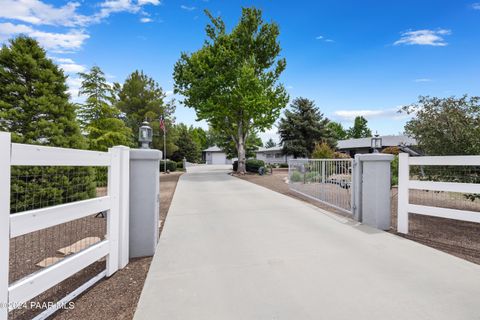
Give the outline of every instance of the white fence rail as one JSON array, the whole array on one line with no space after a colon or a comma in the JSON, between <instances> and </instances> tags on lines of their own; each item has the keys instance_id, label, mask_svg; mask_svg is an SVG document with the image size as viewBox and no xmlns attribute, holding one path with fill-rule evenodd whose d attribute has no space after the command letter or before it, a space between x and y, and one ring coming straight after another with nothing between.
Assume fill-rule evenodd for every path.
<instances>
[{"instance_id":1,"label":"white fence rail","mask_svg":"<svg viewBox=\"0 0 480 320\"><path fill-rule=\"evenodd\" d=\"M409 225L409 213L411 213L480 223L480 212L430 206L425 205L411 204L409 198L409 189L472 194L480 194L480 184L476 183L446 182L415 180L410 180L410 166L469 166L480 167L480 156L440 156L410 157L406 153L399 154L398 199L398 232L407 234Z\"/></svg>"},{"instance_id":2,"label":"white fence rail","mask_svg":"<svg viewBox=\"0 0 480 320\"><path fill-rule=\"evenodd\" d=\"M107 257L106 270L100 274L109 276L128 263L128 252L129 160L127 147L115 147L106 152L99 152L39 146L11 143L9 133L0 132L0 320L7 320L9 309L12 310L73 275L101 258ZM108 167L108 192L106 196L26 211L10 215L10 191L11 166L97 166ZM15 237L61 224L103 211L107 211L107 230L105 239L48 267L9 284L9 249L10 239ZM84 285L68 296L72 297L78 295L78 291L89 287ZM53 310L47 310L44 316L51 314Z\"/></svg>"},{"instance_id":3,"label":"white fence rail","mask_svg":"<svg viewBox=\"0 0 480 320\"><path fill-rule=\"evenodd\" d=\"M289 167L289 186L291 190L335 208L341 211L349 214L353 214L353 194L352 190L353 176L353 159L292 159L288 161Z\"/></svg>"}]
</instances>

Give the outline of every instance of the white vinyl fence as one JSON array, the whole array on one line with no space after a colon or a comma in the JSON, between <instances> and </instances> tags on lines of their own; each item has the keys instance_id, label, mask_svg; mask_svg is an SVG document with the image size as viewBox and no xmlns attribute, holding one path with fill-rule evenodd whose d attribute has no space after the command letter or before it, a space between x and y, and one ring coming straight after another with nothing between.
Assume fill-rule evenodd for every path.
<instances>
[{"instance_id":1,"label":"white vinyl fence","mask_svg":"<svg viewBox=\"0 0 480 320\"><path fill-rule=\"evenodd\" d=\"M57 303L65 303L103 277L110 276L128 263L128 211L129 191L128 187L129 167L128 147L115 147L106 152L100 152L11 143L10 134L0 132L0 320L5 320L9 317L8 312L20 306L95 262L106 257L106 270L95 277ZM106 195L84 200L39 208L11 214L10 202L11 196L11 170L12 166L87 167L108 167L108 186ZM106 234L104 239L78 252L67 256L58 262L9 284L9 256L10 239L23 235L85 217L100 212L106 212ZM55 307L45 310L38 318L44 318L55 311Z\"/></svg>"},{"instance_id":2,"label":"white vinyl fence","mask_svg":"<svg viewBox=\"0 0 480 320\"><path fill-rule=\"evenodd\" d=\"M409 157L408 154L402 153L399 156L398 215L398 232L407 234L409 230L409 213L474 222L480 223L480 212L462 209L460 206L451 206L447 209L448 202L440 202L438 199L427 204L413 204L411 200L412 191L418 192L441 193L458 197L466 198L480 194L480 183L478 183L480 176L480 156L439 156ZM412 171L413 166L416 170ZM426 171L430 168L430 172ZM461 170L458 168L465 168Z\"/></svg>"},{"instance_id":3,"label":"white vinyl fence","mask_svg":"<svg viewBox=\"0 0 480 320\"><path fill-rule=\"evenodd\" d=\"M348 214L353 214L353 198L352 185L353 159L292 159L288 161L289 167L289 186L291 190L318 201L333 207Z\"/></svg>"}]
</instances>

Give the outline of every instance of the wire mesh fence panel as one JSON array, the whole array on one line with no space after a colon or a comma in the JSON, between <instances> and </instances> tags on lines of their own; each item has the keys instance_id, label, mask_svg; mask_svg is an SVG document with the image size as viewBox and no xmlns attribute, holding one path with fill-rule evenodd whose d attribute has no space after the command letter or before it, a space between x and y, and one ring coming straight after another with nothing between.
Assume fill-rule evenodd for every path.
<instances>
[{"instance_id":1,"label":"wire mesh fence panel","mask_svg":"<svg viewBox=\"0 0 480 320\"><path fill-rule=\"evenodd\" d=\"M289 161L289 185L290 189L306 196L322 202L344 212L351 214L352 210L352 181L353 159L295 159Z\"/></svg>"},{"instance_id":2,"label":"wire mesh fence panel","mask_svg":"<svg viewBox=\"0 0 480 320\"><path fill-rule=\"evenodd\" d=\"M13 216L25 211L50 207L98 197L107 196L108 167L52 167L48 166L22 167L13 166L11 172L11 194L10 201L11 215ZM72 255L80 252L104 240L107 232L106 212L95 212L90 215L64 223L36 231L27 233L10 239L9 278L10 285L26 277L53 266ZM9 319L30 319L44 311L53 303L57 302L105 268L105 263L102 259L71 277L59 283L33 299L13 310L9 314Z\"/></svg>"}]
</instances>

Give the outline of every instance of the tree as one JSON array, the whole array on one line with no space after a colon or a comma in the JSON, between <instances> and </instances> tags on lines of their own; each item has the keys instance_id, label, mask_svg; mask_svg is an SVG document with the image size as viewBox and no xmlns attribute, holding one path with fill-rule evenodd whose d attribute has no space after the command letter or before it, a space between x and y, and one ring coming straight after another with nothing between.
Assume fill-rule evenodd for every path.
<instances>
[{"instance_id":1,"label":"tree","mask_svg":"<svg viewBox=\"0 0 480 320\"><path fill-rule=\"evenodd\" d=\"M165 95L162 89L156 81L138 70L130 74L121 86L118 82L114 85L116 97L116 105L124 114L124 121L131 130L136 142L139 128L146 119L149 122L155 134L152 144L154 148L163 150L163 133L159 127L159 122L160 116L164 116L168 132L170 132L172 125L175 108L174 101L167 103L164 102ZM167 140L167 154L175 151L172 145L169 146ZM170 144L173 140L169 138Z\"/></svg>"},{"instance_id":2,"label":"tree","mask_svg":"<svg viewBox=\"0 0 480 320\"><path fill-rule=\"evenodd\" d=\"M349 128L347 132L348 139L349 138L364 138L371 137L372 133L370 129L369 129L367 125L368 121L362 116L358 116L354 119L354 123L353 127Z\"/></svg>"},{"instance_id":3,"label":"tree","mask_svg":"<svg viewBox=\"0 0 480 320\"><path fill-rule=\"evenodd\" d=\"M200 146L194 141L192 131L193 133L193 128L188 128L185 124L181 123L175 126L178 134L176 143L177 150L172 154L171 159L175 161L182 161L185 157L188 162L198 162L200 158Z\"/></svg>"},{"instance_id":4,"label":"tree","mask_svg":"<svg viewBox=\"0 0 480 320\"><path fill-rule=\"evenodd\" d=\"M288 95L283 85L276 83L286 66L286 60L278 58L281 49L278 41L279 29L277 24L263 22L261 10L253 8L243 8L240 21L229 34L222 19L213 17L209 12L205 11L211 23L206 26L207 39L201 49L191 54L183 53L174 68L175 92L185 96L183 103L188 107L195 108L198 119L204 119L216 130L230 137L234 142L239 159L238 172L245 173L246 143L249 133L263 131L271 127L280 114L281 109L288 103Z\"/></svg>"},{"instance_id":5,"label":"tree","mask_svg":"<svg viewBox=\"0 0 480 320\"><path fill-rule=\"evenodd\" d=\"M124 122L119 118L120 112L113 104L113 89L107 82L104 73L98 66L93 66L88 73L78 73L82 81L79 95L86 95L86 102L80 105L78 113L84 131L86 132L90 149L95 150L106 151L110 147L117 145L132 146L132 130L126 126Z\"/></svg>"},{"instance_id":6,"label":"tree","mask_svg":"<svg viewBox=\"0 0 480 320\"><path fill-rule=\"evenodd\" d=\"M215 136L215 141L214 145L216 145L224 151L229 159L238 158L238 151L236 147L236 144L232 137L226 134L221 132L217 132ZM245 155L246 159L255 157L255 153L258 148L263 146L262 140L257 134L256 132L250 132L247 136L245 143Z\"/></svg>"},{"instance_id":7,"label":"tree","mask_svg":"<svg viewBox=\"0 0 480 320\"><path fill-rule=\"evenodd\" d=\"M327 127L330 131L334 139L338 141L339 140L343 140L347 139L347 132L343 127L341 123L333 121L330 121L327 125Z\"/></svg>"},{"instance_id":8,"label":"tree","mask_svg":"<svg viewBox=\"0 0 480 320\"><path fill-rule=\"evenodd\" d=\"M265 148L272 148L277 146L277 145L273 140L271 137L265 144Z\"/></svg>"},{"instance_id":9,"label":"tree","mask_svg":"<svg viewBox=\"0 0 480 320\"><path fill-rule=\"evenodd\" d=\"M405 126L405 132L415 138L420 149L428 155L476 155L480 154L480 97L469 97L465 95L459 98L452 97L446 98L440 98L424 96L420 97L417 103L403 107L402 111L414 116Z\"/></svg>"},{"instance_id":10,"label":"tree","mask_svg":"<svg viewBox=\"0 0 480 320\"><path fill-rule=\"evenodd\" d=\"M9 40L8 45L4 44L0 50L0 131L7 131L12 134L12 142L71 148L83 149L87 146L85 138L81 134L79 124L76 118L75 106L69 102L69 97L67 93L66 77L60 68L47 58L45 50L41 48L36 40L22 35L14 39ZM79 167L12 167L12 190L11 211L15 212L38 208L42 206L59 204L68 201L82 200L95 195L95 183L91 169ZM29 177L21 180L17 177Z\"/></svg>"},{"instance_id":11,"label":"tree","mask_svg":"<svg viewBox=\"0 0 480 320\"><path fill-rule=\"evenodd\" d=\"M203 128L190 126L189 131L195 143L199 146L200 150L200 151L205 149L209 147L208 142L207 133Z\"/></svg>"},{"instance_id":12,"label":"tree","mask_svg":"<svg viewBox=\"0 0 480 320\"><path fill-rule=\"evenodd\" d=\"M314 101L302 97L294 99L290 107L291 110L286 110L284 117L280 121L278 127L284 154L292 155L295 157L309 157L314 149L317 142L322 141L328 143L331 147L335 147L335 141L327 127L329 120L323 116L323 115L315 105Z\"/></svg>"}]
</instances>

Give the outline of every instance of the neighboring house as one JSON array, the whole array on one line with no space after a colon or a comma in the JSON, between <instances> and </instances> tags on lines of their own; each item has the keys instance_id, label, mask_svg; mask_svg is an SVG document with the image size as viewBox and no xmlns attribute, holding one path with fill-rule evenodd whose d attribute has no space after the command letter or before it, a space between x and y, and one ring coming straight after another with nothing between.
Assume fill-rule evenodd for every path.
<instances>
[{"instance_id":1,"label":"neighboring house","mask_svg":"<svg viewBox=\"0 0 480 320\"><path fill-rule=\"evenodd\" d=\"M373 149L371 147L372 139L370 136L369 138L349 139L345 140L341 140L337 142L337 150L348 154L353 158L355 154L373 153ZM399 135L395 136L391 135L389 136L379 136L382 140L382 150L387 147L400 147L404 152L411 153L411 155L419 155L415 151L409 148L417 144L415 139L404 135Z\"/></svg>"},{"instance_id":2,"label":"neighboring house","mask_svg":"<svg viewBox=\"0 0 480 320\"><path fill-rule=\"evenodd\" d=\"M293 159L294 157L290 155L286 155L282 154L282 147L276 146L278 147L266 148L259 148L256 152L255 150L256 155L256 159L261 160L262 160L266 163L288 163L288 159Z\"/></svg>"},{"instance_id":3,"label":"neighboring house","mask_svg":"<svg viewBox=\"0 0 480 320\"><path fill-rule=\"evenodd\" d=\"M215 164L213 165L222 164L232 164L232 159L228 159L226 153L218 147L217 146L213 146L206 149L202 151L202 160L207 164Z\"/></svg>"}]
</instances>

